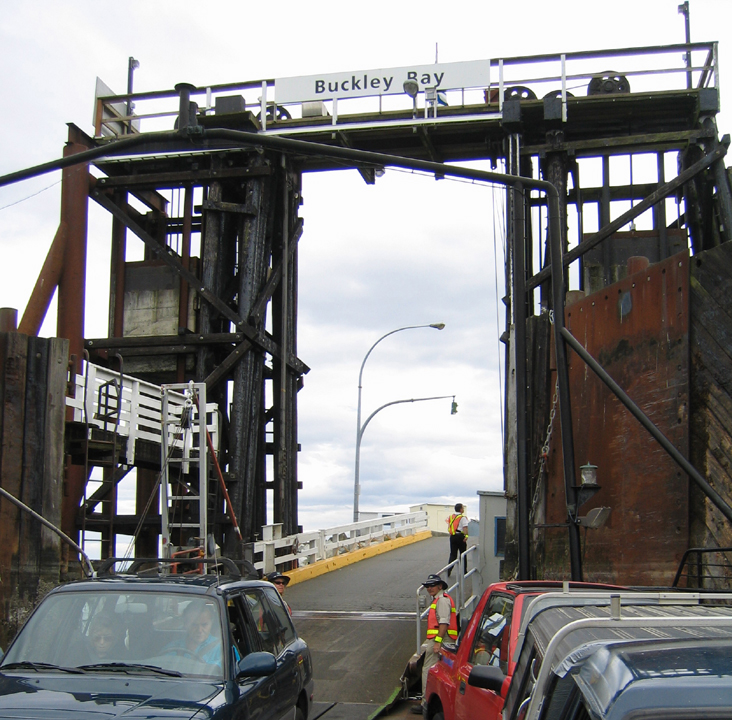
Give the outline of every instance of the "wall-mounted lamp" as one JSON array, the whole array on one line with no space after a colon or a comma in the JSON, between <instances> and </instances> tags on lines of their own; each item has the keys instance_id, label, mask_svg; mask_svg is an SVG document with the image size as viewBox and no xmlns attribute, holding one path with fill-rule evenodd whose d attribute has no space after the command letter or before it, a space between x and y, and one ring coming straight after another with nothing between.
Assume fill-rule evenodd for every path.
<instances>
[{"instance_id":1,"label":"wall-mounted lamp","mask_svg":"<svg viewBox=\"0 0 732 720\"><path fill-rule=\"evenodd\" d=\"M587 464L580 467L581 486L590 485L597 485L597 466L594 465L588 462Z\"/></svg>"}]
</instances>

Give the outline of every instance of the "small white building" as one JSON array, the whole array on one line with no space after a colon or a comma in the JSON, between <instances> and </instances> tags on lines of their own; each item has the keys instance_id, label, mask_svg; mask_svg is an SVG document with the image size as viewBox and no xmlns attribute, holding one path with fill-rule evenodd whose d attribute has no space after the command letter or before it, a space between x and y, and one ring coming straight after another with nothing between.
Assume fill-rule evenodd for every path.
<instances>
[{"instance_id":1,"label":"small white building","mask_svg":"<svg viewBox=\"0 0 732 720\"><path fill-rule=\"evenodd\" d=\"M507 507L505 493L501 491L478 491L480 511L480 536L479 541L480 555L479 566L482 583L481 591L491 584L500 580L501 568L505 553L506 511Z\"/></svg>"},{"instance_id":2,"label":"small white building","mask_svg":"<svg viewBox=\"0 0 732 720\"><path fill-rule=\"evenodd\" d=\"M454 505L433 503L424 503L419 505L409 506L409 512L418 512L423 511L427 512L428 520L428 529L435 533L448 535L448 517L454 513ZM462 502L465 508L465 513L469 518L469 508L467 504L461 501L456 502Z\"/></svg>"}]
</instances>

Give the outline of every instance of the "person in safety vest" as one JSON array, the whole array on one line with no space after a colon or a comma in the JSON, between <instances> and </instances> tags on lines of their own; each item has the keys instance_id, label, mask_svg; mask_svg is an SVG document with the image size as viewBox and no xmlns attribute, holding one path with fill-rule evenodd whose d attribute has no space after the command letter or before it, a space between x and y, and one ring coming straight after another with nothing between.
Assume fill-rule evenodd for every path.
<instances>
[{"instance_id":1,"label":"person in safety vest","mask_svg":"<svg viewBox=\"0 0 732 720\"><path fill-rule=\"evenodd\" d=\"M453 600L445 591L449 585L437 575L432 573L423 584L432 599L429 609L428 616L427 637L421 648L424 654L422 677L422 683L423 697L421 706L413 706L411 710L416 714L421 713L426 717L427 709L424 696L429 669L438 662L440 649L443 642L456 642L458 635L457 615Z\"/></svg>"},{"instance_id":2,"label":"person in safety vest","mask_svg":"<svg viewBox=\"0 0 732 720\"><path fill-rule=\"evenodd\" d=\"M458 552L465 553L467 549L468 519L464 513L466 508L458 502L454 507L455 512L447 518L450 547L450 553L448 563L451 563L458 558ZM464 571L467 571L467 557L464 560ZM452 567L450 567L447 574L449 578L452 571Z\"/></svg>"}]
</instances>

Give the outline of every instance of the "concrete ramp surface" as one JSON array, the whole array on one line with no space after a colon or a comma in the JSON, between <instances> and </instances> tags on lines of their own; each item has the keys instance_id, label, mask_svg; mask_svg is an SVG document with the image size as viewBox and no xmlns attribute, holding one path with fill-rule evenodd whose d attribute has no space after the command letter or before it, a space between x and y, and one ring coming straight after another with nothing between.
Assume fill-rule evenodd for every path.
<instances>
[{"instance_id":1,"label":"concrete ramp surface","mask_svg":"<svg viewBox=\"0 0 732 720\"><path fill-rule=\"evenodd\" d=\"M395 691L400 688L400 678L416 646L415 600L417 588L425 578L445 565L449 554L448 538L437 536L379 555L288 588L285 596L293 612L293 618L299 634L309 643L313 657L316 707L312 720L321 715L326 720L335 720L338 713L353 719L368 718L393 699Z\"/></svg>"}]
</instances>

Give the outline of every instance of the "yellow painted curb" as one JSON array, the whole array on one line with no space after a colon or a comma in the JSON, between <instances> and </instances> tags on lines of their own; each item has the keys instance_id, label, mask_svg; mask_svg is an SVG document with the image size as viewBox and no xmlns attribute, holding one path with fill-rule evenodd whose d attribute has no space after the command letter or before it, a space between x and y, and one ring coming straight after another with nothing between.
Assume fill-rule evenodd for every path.
<instances>
[{"instance_id":1,"label":"yellow painted curb","mask_svg":"<svg viewBox=\"0 0 732 720\"><path fill-rule=\"evenodd\" d=\"M290 585L309 580L326 573L401 547L432 537L432 531L427 530L418 533L370 545L361 549L323 560L304 567L289 571L285 573L290 579Z\"/></svg>"}]
</instances>

